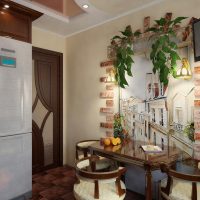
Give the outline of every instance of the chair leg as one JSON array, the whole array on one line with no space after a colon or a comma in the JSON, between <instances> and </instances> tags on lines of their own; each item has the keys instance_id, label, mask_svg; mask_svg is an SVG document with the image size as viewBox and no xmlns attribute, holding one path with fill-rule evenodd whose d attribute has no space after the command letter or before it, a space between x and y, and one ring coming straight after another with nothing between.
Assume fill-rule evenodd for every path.
<instances>
[{"instance_id":1,"label":"chair leg","mask_svg":"<svg viewBox=\"0 0 200 200\"><path fill-rule=\"evenodd\" d=\"M99 184L97 180L95 180L95 186L94 193L94 197L95 199L99 199Z\"/></svg>"},{"instance_id":2,"label":"chair leg","mask_svg":"<svg viewBox=\"0 0 200 200\"><path fill-rule=\"evenodd\" d=\"M75 184L80 184L80 181L78 177L76 176L78 175L75 176L76 180Z\"/></svg>"},{"instance_id":3,"label":"chair leg","mask_svg":"<svg viewBox=\"0 0 200 200\"><path fill-rule=\"evenodd\" d=\"M192 200L197 200L197 187L196 182L192 182Z\"/></svg>"},{"instance_id":4,"label":"chair leg","mask_svg":"<svg viewBox=\"0 0 200 200\"><path fill-rule=\"evenodd\" d=\"M122 189L121 187L120 178L119 176L116 180L115 185L116 183L116 189L119 196L120 197L121 196L125 193L125 189Z\"/></svg>"}]
</instances>

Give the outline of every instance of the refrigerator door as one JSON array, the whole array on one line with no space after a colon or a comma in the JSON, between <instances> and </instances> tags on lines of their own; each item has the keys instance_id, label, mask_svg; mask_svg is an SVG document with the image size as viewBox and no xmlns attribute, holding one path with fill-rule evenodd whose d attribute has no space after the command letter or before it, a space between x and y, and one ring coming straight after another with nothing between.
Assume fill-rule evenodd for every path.
<instances>
[{"instance_id":1,"label":"refrigerator door","mask_svg":"<svg viewBox=\"0 0 200 200\"><path fill-rule=\"evenodd\" d=\"M24 134L5 137L0 137L0 200L7 200L19 197L24 194L30 194L32 189L32 134L30 133Z\"/></svg>"},{"instance_id":2,"label":"refrigerator door","mask_svg":"<svg viewBox=\"0 0 200 200\"><path fill-rule=\"evenodd\" d=\"M32 132L32 98L32 48L31 44L26 43L7 38L0 37L0 96L1 94L0 103L0 136L5 136L23 133Z\"/></svg>"}]
</instances>

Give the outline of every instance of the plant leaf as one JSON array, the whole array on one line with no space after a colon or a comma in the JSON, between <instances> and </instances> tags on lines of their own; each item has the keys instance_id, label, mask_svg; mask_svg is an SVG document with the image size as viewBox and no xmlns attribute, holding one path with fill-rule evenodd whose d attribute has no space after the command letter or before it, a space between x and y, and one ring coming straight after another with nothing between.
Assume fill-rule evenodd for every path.
<instances>
[{"instance_id":1,"label":"plant leaf","mask_svg":"<svg viewBox=\"0 0 200 200\"><path fill-rule=\"evenodd\" d=\"M116 35L117 36L115 36L110 40L121 39L121 37Z\"/></svg>"},{"instance_id":2,"label":"plant leaf","mask_svg":"<svg viewBox=\"0 0 200 200\"><path fill-rule=\"evenodd\" d=\"M164 26L166 23L166 19L164 18L159 19L161 20L155 20L156 23L160 26Z\"/></svg>"},{"instance_id":3,"label":"plant leaf","mask_svg":"<svg viewBox=\"0 0 200 200\"><path fill-rule=\"evenodd\" d=\"M136 37L139 37L142 33L139 31L136 31L136 33L135 31L133 35Z\"/></svg>"},{"instance_id":4,"label":"plant leaf","mask_svg":"<svg viewBox=\"0 0 200 200\"><path fill-rule=\"evenodd\" d=\"M132 49L130 48L132 47L127 47L127 53L130 55L134 55L134 53Z\"/></svg>"},{"instance_id":5,"label":"plant leaf","mask_svg":"<svg viewBox=\"0 0 200 200\"><path fill-rule=\"evenodd\" d=\"M176 43L174 42L170 42L169 45L171 48L176 49L178 48Z\"/></svg>"},{"instance_id":6,"label":"plant leaf","mask_svg":"<svg viewBox=\"0 0 200 200\"><path fill-rule=\"evenodd\" d=\"M182 20L186 19L188 17L177 17L177 18L173 20L173 25L175 25L182 22Z\"/></svg>"},{"instance_id":7,"label":"plant leaf","mask_svg":"<svg viewBox=\"0 0 200 200\"><path fill-rule=\"evenodd\" d=\"M160 30L159 29L154 27L151 27L147 29L146 32L150 32L151 31L156 33Z\"/></svg>"}]
</instances>

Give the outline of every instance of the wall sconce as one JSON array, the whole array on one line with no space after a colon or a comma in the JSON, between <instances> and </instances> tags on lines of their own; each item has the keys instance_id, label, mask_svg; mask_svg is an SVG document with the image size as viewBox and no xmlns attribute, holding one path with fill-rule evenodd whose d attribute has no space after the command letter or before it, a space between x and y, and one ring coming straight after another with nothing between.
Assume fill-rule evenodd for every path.
<instances>
[{"instance_id":1,"label":"wall sconce","mask_svg":"<svg viewBox=\"0 0 200 200\"><path fill-rule=\"evenodd\" d=\"M114 69L111 69L109 72L109 74L107 78L106 82L115 82L116 81L115 78L115 73Z\"/></svg>"},{"instance_id":2,"label":"wall sconce","mask_svg":"<svg viewBox=\"0 0 200 200\"><path fill-rule=\"evenodd\" d=\"M177 78L186 79L190 79L192 76L192 74L189 62L187 58L182 58L182 65L177 71Z\"/></svg>"}]
</instances>

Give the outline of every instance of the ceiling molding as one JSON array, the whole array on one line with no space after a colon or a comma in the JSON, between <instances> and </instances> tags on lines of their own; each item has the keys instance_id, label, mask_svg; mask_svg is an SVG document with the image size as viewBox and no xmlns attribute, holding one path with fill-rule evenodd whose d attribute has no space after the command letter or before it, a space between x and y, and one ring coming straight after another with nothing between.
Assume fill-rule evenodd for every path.
<instances>
[{"instance_id":1,"label":"ceiling molding","mask_svg":"<svg viewBox=\"0 0 200 200\"><path fill-rule=\"evenodd\" d=\"M155 0L155 1L150 3L131 10L121 14L115 17L113 17L102 22L86 28L79 31L75 32L71 34L66 35L66 38L73 36L80 33L88 30L99 26L104 24L118 19L123 17L127 16L136 12L139 12L141 10L152 6L163 2L163 1L167 1L165 0ZM81 0L74 0L77 1L83 1ZM86 1L88 0L83 0Z\"/></svg>"},{"instance_id":2,"label":"ceiling molding","mask_svg":"<svg viewBox=\"0 0 200 200\"><path fill-rule=\"evenodd\" d=\"M91 0L73 0L79 7L85 11L84 13L73 17L67 17L53 10L35 2L28 0L11 0L33 9L44 13L44 15L35 21L33 22L33 26L39 29L47 31L67 38L88 30L99 26L104 24L118 19L134 13L163 2L168 0L143 0L143 5L135 4L139 6L128 10L128 11L116 14L110 13L97 8L91 2ZM85 10L82 6L86 4L90 6Z\"/></svg>"}]
</instances>

